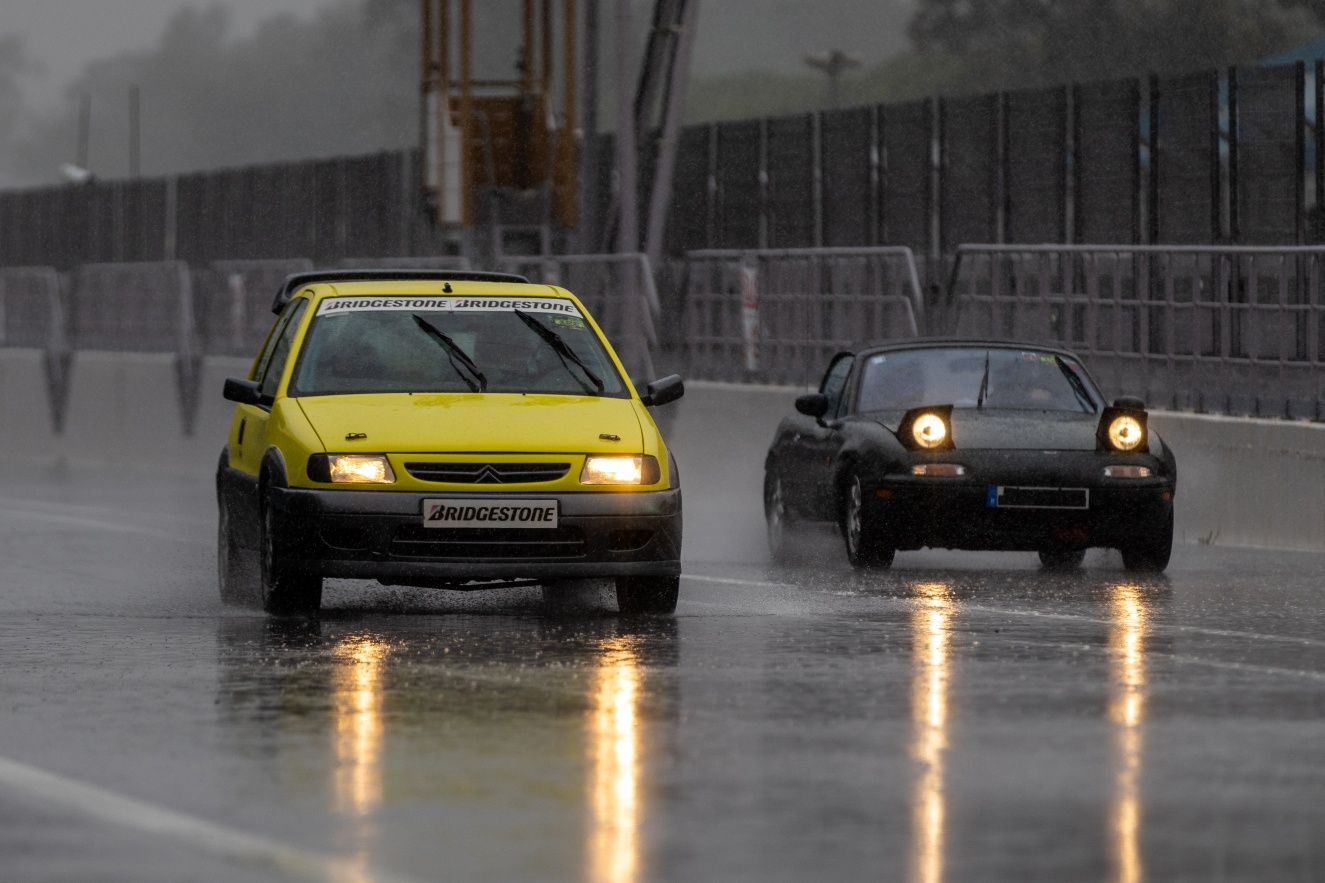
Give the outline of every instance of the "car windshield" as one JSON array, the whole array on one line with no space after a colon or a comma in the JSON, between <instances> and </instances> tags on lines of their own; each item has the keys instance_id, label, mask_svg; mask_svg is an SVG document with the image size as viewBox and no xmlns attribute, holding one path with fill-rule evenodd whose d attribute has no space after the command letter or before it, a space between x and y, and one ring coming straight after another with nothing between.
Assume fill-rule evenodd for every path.
<instances>
[{"instance_id":1,"label":"car windshield","mask_svg":"<svg viewBox=\"0 0 1325 883\"><path fill-rule=\"evenodd\" d=\"M1076 361L1053 353L1030 350L964 347L958 348L902 350L868 356L862 376L859 404L860 412L903 410L926 405L952 404L955 408L975 408L1061 411L1095 413L1101 400Z\"/></svg>"},{"instance_id":2,"label":"car windshield","mask_svg":"<svg viewBox=\"0 0 1325 883\"><path fill-rule=\"evenodd\" d=\"M295 396L382 392L473 392L627 396L625 385L593 329L571 301L554 298L408 297L336 297L323 299L306 337L290 388Z\"/></svg>"}]
</instances>

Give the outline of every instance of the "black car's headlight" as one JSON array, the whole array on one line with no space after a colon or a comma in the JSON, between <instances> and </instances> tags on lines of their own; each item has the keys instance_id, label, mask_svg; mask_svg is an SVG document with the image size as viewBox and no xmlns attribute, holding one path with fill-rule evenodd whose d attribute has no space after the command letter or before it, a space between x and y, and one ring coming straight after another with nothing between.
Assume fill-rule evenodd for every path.
<instances>
[{"instance_id":1,"label":"black car's headlight","mask_svg":"<svg viewBox=\"0 0 1325 883\"><path fill-rule=\"evenodd\" d=\"M1107 436L1111 445L1118 451L1132 451L1140 446L1145 437L1145 431L1140 421L1133 416L1126 414L1122 414L1113 418L1107 426Z\"/></svg>"},{"instance_id":2,"label":"black car's headlight","mask_svg":"<svg viewBox=\"0 0 1325 883\"><path fill-rule=\"evenodd\" d=\"M912 435L917 445L924 449L932 450L941 447L948 437L948 426L943 417L936 413L927 412L917 416L912 423L911 428Z\"/></svg>"},{"instance_id":3,"label":"black car's headlight","mask_svg":"<svg viewBox=\"0 0 1325 883\"><path fill-rule=\"evenodd\" d=\"M329 483L370 484L387 484L394 483L396 479L392 468L386 456L379 454L317 454L310 457L308 468L309 478L315 481Z\"/></svg>"}]
</instances>

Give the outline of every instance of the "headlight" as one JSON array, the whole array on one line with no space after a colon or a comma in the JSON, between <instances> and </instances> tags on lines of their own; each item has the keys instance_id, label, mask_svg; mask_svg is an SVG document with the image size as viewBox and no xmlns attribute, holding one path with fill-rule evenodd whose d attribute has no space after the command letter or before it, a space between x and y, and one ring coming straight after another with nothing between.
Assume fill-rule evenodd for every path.
<instances>
[{"instance_id":1,"label":"headlight","mask_svg":"<svg viewBox=\"0 0 1325 883\"><path fill-rule=\"evenodd\" d=\"M656 458L649 456L589 456L586 460L580 476L580 483L587 485L637 485L654 484L660 479L660 472Z\"/></svg>"},{"instance_id":2,"label":"headlight","mask_svg":"<svg viewBox=\"0 0 1325 883\"><path fill-rule=\"evenodd\" d=\"M1107 429L1109 441L1114 448L1121 451L1131 451L1138 447L1142 440L1144 433L1140 422L1132 416L1120 415L1112 420Z\"/></svg>"},{"instance_id":3,"label":"headlight","mask_svg":"<svg viewBox=\"0 0 1325 883\"><path fill-rule=\"evenodd\" d=\"M395 482L395 475L385 455L340 454L316 455L309 461L309 475L313 480L334 483L387 484Z\"/></svg>"},{"instance_id":4,"label":"headlight","mask_svg":"<svg viewBox=\"0 0 1325 883\"><path fill-rule=\"evenodd\" d=\"M936 414L930 413L924 413L915 418L911 427L914 440L920 447L928 449L936 448L943 444L948 434L948 428L943 418Z\"/></svg>"}]
</instances>

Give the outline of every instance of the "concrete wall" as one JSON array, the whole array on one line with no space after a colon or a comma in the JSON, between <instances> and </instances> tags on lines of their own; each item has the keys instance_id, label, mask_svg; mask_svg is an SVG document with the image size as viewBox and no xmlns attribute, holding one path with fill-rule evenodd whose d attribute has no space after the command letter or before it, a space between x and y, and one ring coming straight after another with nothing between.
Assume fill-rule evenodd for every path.
<instances>
[{"instance_id":1,"label":"concrete wall","mask_svg":"<svg viewBox=\"0 0 1325 883\"><path fill-rule=\"evenodd\" d=\"M34 350L0 350L0 453L10 460L98 465L198 475L201 484L209 483L217 454L224 443L231 407L219 395L224 377L244 374L248 359L210 358L203 361L200 400L193 436L184 435L173 363L169 356L80 352L73 361L65 434L53 434L41 353ZM1155 412L1151 422L1177 452L1180 473L1177 534L1182 541L1325 552L1325 425ZM661 409L658 415L679 460L686 497L686 558L698 561L756 560L764 554L761 488L763 456L779 420L790 412L798 389L695 382L681 401Z\"/></svg>"}]
</instances>

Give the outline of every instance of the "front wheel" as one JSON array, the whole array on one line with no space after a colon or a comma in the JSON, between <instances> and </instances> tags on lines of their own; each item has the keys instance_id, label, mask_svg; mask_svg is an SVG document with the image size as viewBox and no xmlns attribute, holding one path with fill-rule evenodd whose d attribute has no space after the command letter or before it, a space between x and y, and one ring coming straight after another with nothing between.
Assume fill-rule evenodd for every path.
<instances>
[{"instance_id":1,"label":"front wheel","mask_svg":"<svg viewBox=\"0 0 1325 883\"><path fill-rule=\"evenodd\" d=\"M787 563L791 557L789 547L790 539L789 535L793 522L787 506L782 483L777 475L770 473L765 477L765 509L767 538L770 554L774 562L781 564Z\"/></svg>"},{"instance_id":2,"label":"front wheel","mask_svg":"<svg viewBox=\"0 0 1325 883\"><path fill-rule=\"evenodd\" d=\"M842 509L843 527L848 559L852 566L859 569L885 569L891 566L895 552L877 518L865 507L863 486L859 475L854 475L848 487Z\"/></svg>"},{"instance_id":3,"label":"front wheel","mask_svg":"<svg viewBox=\"0 0 1325 883\"><path fill-rule=\"evenodd\" d=\"M219 595L222 603L231 606L248 606L255 602L259 590L252 578L251 563L246 570L242 554L234 538L229 507L223 502L218 508L218 527L217 558Z\"/></svg>"},{"instance_id":4,"label":"front wheel","mask_svg":"<svg viewBox=\"0 0 1325 883\"><path fill-rule=\"evenodd\" d=\"M284 543L274 509L267 494L263 494L260 530L260 568L262 607L268 613L280 615L314 614L321 607L322 579L320 575L297 572L284 560L283 549Z\"/></svg>"},{"instance_id":5,"label":"front wheel","mask_svg":"<svg viewBox=\"0 0 1325 883\"><path fill-rule=\"evenodd\" d=\"M1164 524L1152 536L1139 538L1120 548L1125 569L1131 571L1158 573L1164 571L1168 565L1171 557L1174 524L1172 510L1170 510Z\"/></svg>"},{"instance_id":6,"label":"front wheel","mask_svg":"<svg viewBox=\"0 0 1325 883\"><path fill-rule=\"evenodd\" d=\"M619 611L623 614L647 614L662 615L674 613L677 604L679 592L679 576L619 576L614 579Z\"/></svg>"}]
</instances>

